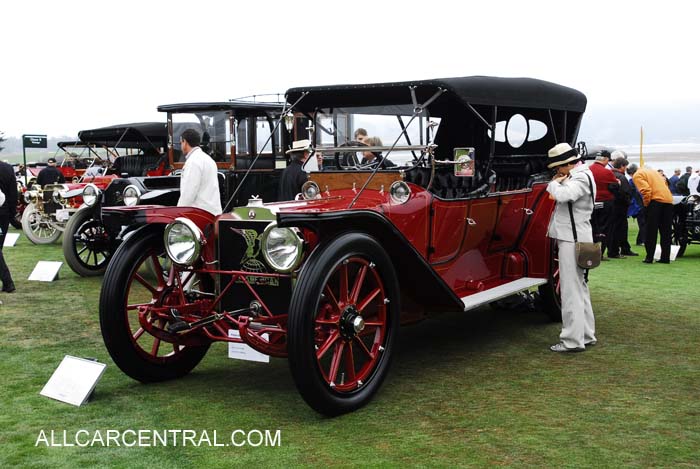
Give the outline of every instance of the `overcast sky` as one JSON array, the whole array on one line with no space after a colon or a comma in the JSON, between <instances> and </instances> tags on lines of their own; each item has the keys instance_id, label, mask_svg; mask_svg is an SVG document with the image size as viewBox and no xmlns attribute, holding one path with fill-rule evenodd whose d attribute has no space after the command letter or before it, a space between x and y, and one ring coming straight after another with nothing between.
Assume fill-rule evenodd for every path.
<instances>
[{"instance_id":1,"label":"overcast sky","mask_svg":"<svg viewBox=\"0 0 700 469\"><path fill-rule=\"evenodd\" d=\"M355 0L351 2L250 0L244 2L120 0L116 1L5 1L0 8L0 129L8 136L44 132L52 136L75 135L81 129L121 123L165 119L155 108L160 104L194 101L216 101L256 93L281 92L292 86L392 81L468 75L519 76L539 78L575 88L587 94L590 110L613 108L651 108L700 103L697 16L692 2L669 0L661 2L565 1L409 1L391 2Z\"/></svg>"}]
</instances>

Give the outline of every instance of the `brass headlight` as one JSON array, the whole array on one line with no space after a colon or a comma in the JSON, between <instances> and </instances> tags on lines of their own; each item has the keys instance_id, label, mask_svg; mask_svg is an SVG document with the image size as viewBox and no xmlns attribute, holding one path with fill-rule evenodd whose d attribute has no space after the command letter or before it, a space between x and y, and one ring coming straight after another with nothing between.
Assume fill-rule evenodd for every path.
<instances>
[{"instance_id":1,"label":"brass headlight","mask_svg":"<svg viewBox=\"0 0 700 469\"><path fill-rule=\"evenodd\" d=\"M134 185L129 185L124 189L123 194L123 198L125 206L134 206L139 204L141 193L139 189Z\"/></svg>"},{"instance_id":2,"label":"brass headlight","mask_svg":"<svg viewBox=\"0 0 700 469\"><path fill-rule=\"evenodd\" d=\"M272 222L264 231L261 237L261 251L266 262L275 270L281 273L287 273L292 271L297 268L301 260L303 252L303 243L298 234L298 230L293 228L278 228L276 223Z\"/></svg>"},{"instance_id":3,"label":"brass headlight","mask_svg":"<svg viewBox=\"0 0 700 469\"><path fill-rule=\"evenodd\" d=\"M395 181L390 188L390 197L393 202L397 204L404 204L409 200L411 193L410 187L403 181Z\"/></svg>"},{"instance_id":4,"label":"brass headlight","mask_svg":"<svg viewBox=\"0 0 700 469\"><path fill-rule=\"evenodd\" d=\"M186 218L178 217L165 228L164 236L164 240L166 251L171 260L180 265L188 266L193 264L198 260L203 242L203 236L201 231L194 222Z\"/></svg>"},{"instance_id":5,"label":"brass headlight","mask_svg":"<svg viewBox=\"0 0 700 469\"><path fill-rule=\"evenodd\" d=\"M94 184L90 183L91 184L87 184L83 190L83 195L82 193L84 203L88 206L91 207L95 205L100 194L100 190Z\"/></svg>"},{"instance_id":6,"label":"brass headlight","mask_svg":"<svg viewBox=\"0 0 700 469\"><path fill-rule=\"evenodd\" d=\"M313 181L306 181L302 186L301 191L303 198L307 200L311 199L315 199L320 197L320 189L317 183Z\"/></svg>"}]
</instances>

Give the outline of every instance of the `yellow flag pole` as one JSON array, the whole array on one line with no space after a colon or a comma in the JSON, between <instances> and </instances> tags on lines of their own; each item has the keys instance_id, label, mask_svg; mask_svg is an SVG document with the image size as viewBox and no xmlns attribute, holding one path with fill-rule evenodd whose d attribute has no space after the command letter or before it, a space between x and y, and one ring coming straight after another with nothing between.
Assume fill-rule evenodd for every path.
<instances>
[{"instance_id":1,"label":"yellow flag pole","mask_svg":"<svg viewBox=\"0 0 700 469\"><path fill-rule=\"evenodd\" d=\"M643 126L641 126L640 129L640 168L643 167L644 167L643 148Z\"/></svg>"}]
</instances>

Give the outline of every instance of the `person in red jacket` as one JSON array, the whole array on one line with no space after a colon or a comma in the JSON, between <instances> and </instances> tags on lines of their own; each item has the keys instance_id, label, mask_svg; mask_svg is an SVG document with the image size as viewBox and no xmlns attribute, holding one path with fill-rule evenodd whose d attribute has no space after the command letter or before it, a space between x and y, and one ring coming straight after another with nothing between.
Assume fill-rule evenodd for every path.
<instances>
[{"instance_id":1,"label":"person in red jacket","mask_svg":"<svg viewBox=\"0 0 700 469\"><path fill-rule=\"evenodd\" d=\"M613 224L612 217L614 198L613 192L619 188L619 182L612 171L608 167L611 155L609 151L605 150L601 150L596 155L595 161L589 168L593 175L596 187L595 209L592 216L593 234L594 242L602 242L602 251L601 255L604 255L612 235Z\"/></svg>"}]
</instances>

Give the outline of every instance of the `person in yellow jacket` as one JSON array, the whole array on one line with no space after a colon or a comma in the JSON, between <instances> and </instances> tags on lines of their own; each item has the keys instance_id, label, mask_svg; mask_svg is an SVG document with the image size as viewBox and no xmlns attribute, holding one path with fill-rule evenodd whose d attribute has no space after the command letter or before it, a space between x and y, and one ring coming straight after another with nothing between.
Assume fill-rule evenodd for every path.
<instances>
[{"instance_id":1,"label":"person in yellow jacket","mask_svg":"<svg viewBox=\"0 0 700 469\"><path fill-rule=\"evenodd\" d=\"M646 220L644 243L646 252L644 263L652 263L656 247L657 233L660 234L661 253L659 263L670 263L670 253L673 210L673 198L670 190L664 178L655 170L645 165L634 174L633 181L643 200Z\"/></svg>"}]
</instances>

